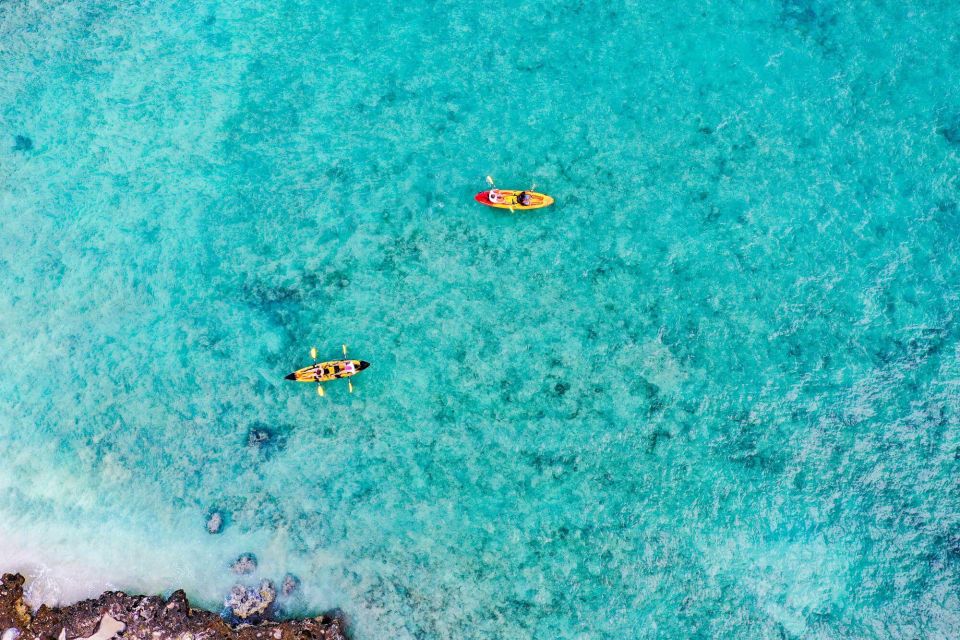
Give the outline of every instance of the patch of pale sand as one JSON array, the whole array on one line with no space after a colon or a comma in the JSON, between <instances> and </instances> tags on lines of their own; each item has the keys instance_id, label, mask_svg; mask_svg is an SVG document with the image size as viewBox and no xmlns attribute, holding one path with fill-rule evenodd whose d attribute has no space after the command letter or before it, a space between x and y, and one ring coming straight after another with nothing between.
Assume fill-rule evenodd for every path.
<instances>
[{"instance_id":1,"label":"patch of pale sand","mask_svg":"<svg viewBox=\"0 0 960 640\"><path fill-rule=\"evenodd\" d=\"M111 640L126 629L126 624L115 619L106 613L101 619L97 630L94 634L81 640Z\"/></svg>"}]
</instances>

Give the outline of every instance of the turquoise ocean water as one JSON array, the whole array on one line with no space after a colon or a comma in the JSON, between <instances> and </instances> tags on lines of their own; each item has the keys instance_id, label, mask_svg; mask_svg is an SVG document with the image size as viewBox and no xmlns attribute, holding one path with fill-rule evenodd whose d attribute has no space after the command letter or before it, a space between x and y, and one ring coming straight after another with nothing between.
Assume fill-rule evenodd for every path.
<instances>
[{"instance_id":1,"label":"turquoise ocean water","mask_svg":"<svg viewBox=\"0 0 960 640\"><path fill-rule=\"evenodd\" d=\"M260 577L300 576L303 589L283 605L290 615L342 607L357 638L949 638L960 634L960 5L947 1L531 2L135 2L9 0L0 4L0 567L29 573L34 601L69 601L110 587L161 593L183 586L195 602L216 609L234 580L227 566L242 551L258 555ZM356 378L356 394L330 383L326 399L281 377L308 362L310 346L335 359L343 342L373 366ZM551 209L516 216L473 203L489 173L504 187L537 187L558 199ZM203 525L213 508L227 515L225 533L211 537ZM272 434L261 447L248 444L252 429Z\"/></svg>"}]
</instances>

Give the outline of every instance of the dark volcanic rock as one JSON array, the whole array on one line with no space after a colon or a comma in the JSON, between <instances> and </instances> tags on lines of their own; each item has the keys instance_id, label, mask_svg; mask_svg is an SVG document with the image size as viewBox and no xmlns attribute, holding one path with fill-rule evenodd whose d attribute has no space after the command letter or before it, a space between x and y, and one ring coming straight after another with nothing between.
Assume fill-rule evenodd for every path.
<instances>
[{"instance_id":1,"label":"dark volcanic rock","mask_svg":"<svg viewBox=\"0 0 960 640\"><path fill-rule=\"evenodd\" d=\"M183 591L176 591L166 600L157 596L131 596L121 592L106 592L94 600L87 600L65 607L51 608L43 605L34 615L23 600L23 576L5 573L0 584L0 631L13 628L20 631L19 640L53 640L63 631L68 639L88 637L96 631L104 615L108 614L126 626L121 638L149 640L188 639L206 640L347 640L342 618L327 616L279 622L268 621L232 627L216 614L191 607Z\"/></svg>"},{"instance_id":2,"label":"dark volcanic rock","mask_svg":"<svg viewBox=\"0 0 960 640\"><path fill-rule=\"evenodd\" d=\"M0 583L0 628L4 629L11 628L18 628L22 629L30 622L30 609L22 600L24 578L17 574L4 574Z\"/></svg>"}]
</instances>

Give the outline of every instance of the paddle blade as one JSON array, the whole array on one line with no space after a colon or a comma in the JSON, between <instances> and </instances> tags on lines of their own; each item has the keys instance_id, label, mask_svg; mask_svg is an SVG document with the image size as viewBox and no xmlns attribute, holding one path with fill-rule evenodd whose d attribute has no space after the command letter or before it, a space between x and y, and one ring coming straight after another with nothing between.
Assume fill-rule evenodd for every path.
<instances>
[{"instance_id":1,"label":"paddle blade","mask_svg":"<svg viewBox=\"0 0 960 640\"><path fill-rule=\"evenodd\" d=\"M488 175L486 178L487 183L491 186L494 186L494 181L492 177Z\"/></svg>"},{"instance_id":2,"label":"paddle blade","mask_svg":"<svg viewBox=\"0 0 960 640\"><path fill-rule=\"evenodd\" d=\"M313 360L316 360L317 355L317 351L315 347L311 347L310 353Z\"/></svg>"},{"instance_id":3,"label":"paddle blade","mask_svg":"<svg viewBox=\"0 0 960 640\"><path fill-rule=\"evenodd\" d=\"M352 394L354 390L352 383L353 382L348 381L348 385L349 393L351 393Z\"/></svg>"},{"instance_id":4,"label":"paddle blade","mask_svg":"<svg viewBox=\"0 0 960 640\"><path fill-rule=\"evenodd\" d=\"M342 346L342 351L345 358L347 355L347 347L344 343Z\"/></svg>"},{"instance_id":5,"label":"paddle blade","mask_svg":"<svg viewBox=\"0 0 960 640\"><path fill-rule=\"evenodd\" d=\"M320 397L324 397L325 395L324 389L322 385L318 385L317 388L317 392Z\"/></svg>"}]
</instances>

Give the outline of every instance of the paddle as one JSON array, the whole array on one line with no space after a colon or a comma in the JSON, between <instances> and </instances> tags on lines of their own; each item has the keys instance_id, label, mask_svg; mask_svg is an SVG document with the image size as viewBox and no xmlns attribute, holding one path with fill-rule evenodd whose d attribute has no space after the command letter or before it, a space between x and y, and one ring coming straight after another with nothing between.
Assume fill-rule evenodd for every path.
<instances>
[{"instance_id":1,"label":"paddle","mask_svg":"<svg viewBox=\"0 0 960 640\"><path fill-rule=\"evenodd\" d=\"M342 350L344 358L347 358L347 347L344 343L342 346ZM352 381L348 380L348 385L349 393L353 393L353 388Z\"/></svg>"}]
</instances>

